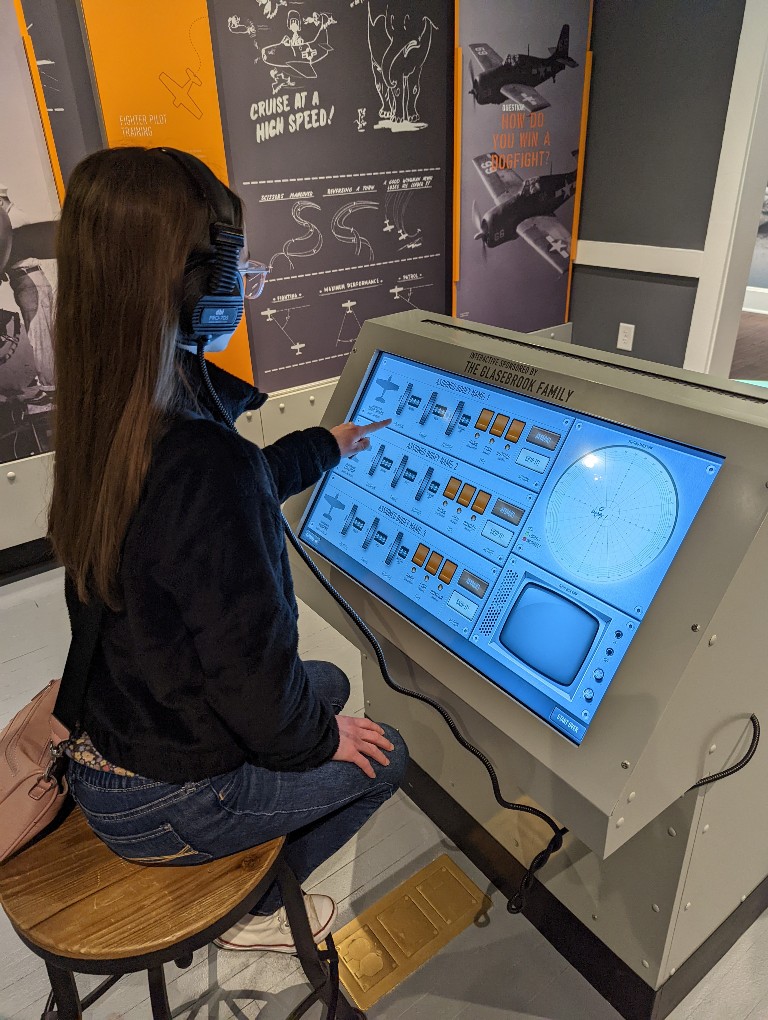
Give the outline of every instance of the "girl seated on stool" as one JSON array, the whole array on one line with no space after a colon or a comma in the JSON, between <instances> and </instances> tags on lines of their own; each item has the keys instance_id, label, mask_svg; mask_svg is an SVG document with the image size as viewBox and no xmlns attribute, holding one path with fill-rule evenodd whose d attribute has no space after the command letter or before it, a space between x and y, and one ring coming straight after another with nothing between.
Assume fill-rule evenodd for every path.
<instances>
[{"instance_id":1,"label":"girl seated on stool","mask_svg":"<svg viewBox=\"0 0 768 1020\"><path fill-rule=\"evenodd\" d=\"M226 422L262 405L266 395L211 364L209 387L202 350L223 350L243 312L238 299L227 331L214 327L212 344L200 339L201 298L226 289L235 299L260 294L266 270L246 257L241 201L197 159L180 151L131 147L96 152L72 172L59 226L55 346L57 397L56 460L49 524L50 541L66 570L66 597L72 621L94 597L105 604L79 735L69 752L69 788L95 833L119 856L138 862L194 866L287 834L285 854L300 883L349 840L402 782L408 750L396 730L341 713L350 692L346 675L332 663L299 659L297 611L280 513L281 502L318 481L324 472L370 446L368 434L387 423L311 428L285 436L263 450L239 436ZM275 885L249 915L217 941L228 949L295 951ZM304 895L315 939L324 940L336 916L336 905L328 895Z\"/></svg>"}]
</instances>

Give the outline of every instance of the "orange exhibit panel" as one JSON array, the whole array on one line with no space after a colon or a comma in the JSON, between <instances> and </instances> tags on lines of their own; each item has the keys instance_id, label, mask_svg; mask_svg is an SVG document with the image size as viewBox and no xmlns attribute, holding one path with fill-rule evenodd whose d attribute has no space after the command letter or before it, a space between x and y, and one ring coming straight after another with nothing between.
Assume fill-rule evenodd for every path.
<instances>
[{"instance_id":1,"label":"orange exhibit panel","mask_svg":"<svg viewBox=\"0 0 768 1020\"><path fill-rule=\"evenodd\" d=\"M228 178L206 0L166 0L162 3L145 0L81 0L105 133L109 145L171 146L194 154L227 184ZM253 373L244 319L225 353L210 356L217 364L252 383Z\"/></svg>"}]
</instances>

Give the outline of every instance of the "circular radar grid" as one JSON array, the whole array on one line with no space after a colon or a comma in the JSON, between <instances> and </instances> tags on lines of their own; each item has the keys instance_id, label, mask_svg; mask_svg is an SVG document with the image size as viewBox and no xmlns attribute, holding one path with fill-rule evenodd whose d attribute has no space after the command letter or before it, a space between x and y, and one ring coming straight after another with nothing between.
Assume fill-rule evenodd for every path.
<instances>
[{"instance_id":1,"label":"circular radar grid","mask_svg":"<svg viewBox=\"0 0 768 1020\"><path fill-rule=\"evenodd\" d=\"M654 456L629 446L611 446L595 450L581 458L568 468L555 485L548 502L546 516L546 536L551 552L563 567L582 578L597 582L611 582L623 580L646 568L663 550L674 530L679 507L675 483L665 466Z\"/></svg>"}]
</instances>

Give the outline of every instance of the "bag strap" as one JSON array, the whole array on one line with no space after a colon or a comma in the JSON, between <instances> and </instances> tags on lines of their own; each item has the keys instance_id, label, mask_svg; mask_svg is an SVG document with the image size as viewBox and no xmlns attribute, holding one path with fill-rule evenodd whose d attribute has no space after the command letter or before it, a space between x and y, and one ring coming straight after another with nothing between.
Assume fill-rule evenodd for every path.
<instances>
[{"instance_id":1,"label":"bag strap","mask_svg":"<svg viewBox=\"0 0 768 1020\"><path fill-rule=\"evenodd\" d=\"M89 679L90 668L95 654L101 624L104 614L105 606L102 600L93 596L88 604L79 603L77 607L77 615L72 618L72 637L60 686L53 712L54 716L69 729L70 733L75 734L80 726Z\"/></svg>"}]
</instances>

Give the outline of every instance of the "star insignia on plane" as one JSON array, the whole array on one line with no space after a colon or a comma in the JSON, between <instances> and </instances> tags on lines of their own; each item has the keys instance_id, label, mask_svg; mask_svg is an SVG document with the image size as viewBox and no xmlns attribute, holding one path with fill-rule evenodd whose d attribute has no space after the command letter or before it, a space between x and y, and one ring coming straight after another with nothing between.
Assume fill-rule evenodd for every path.
<instances>
[{"instance_id":1,"label":"star insignia on plane","mask_svg":"<svg viewBox=\"0 0 768 1020\"><path fill-rule=\"evenodd\" d=\"M550 245L550 251L555 252L564 258L568 258L568 243L562 238L555 238L548 234L546 238Z\"/></svg>"}]
</instances>

